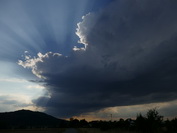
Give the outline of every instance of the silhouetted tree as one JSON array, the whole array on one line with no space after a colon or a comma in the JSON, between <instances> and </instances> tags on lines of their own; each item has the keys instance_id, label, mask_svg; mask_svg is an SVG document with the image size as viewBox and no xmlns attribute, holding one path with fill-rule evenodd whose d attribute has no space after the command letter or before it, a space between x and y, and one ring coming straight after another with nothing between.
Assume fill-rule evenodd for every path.
<instances>
[{"instance_id":1,"label":"silhouetted tree","mask_svg":"<svg viewBox=\"0 0 177 133\"><path fill-rule=\"evenodd\" d=\"M85 119L81 119L83 120L80 120L80 127L88 127L88 123Z\"/></svg>"},{"instance_id":2,"label":"silhouetted tree","mask_svg":"<svg viewBox=\"0 0 177 133\"><path fill-rule=\"evenodd\" d=\"M142 132L146 132L147 130L146 122L146 118L142 116L141 112L140 114L138 114L136 119L135 124L137 130Z\"/></svg>"},{"instance_id":3,"label":"silhouetted tree","mask_svg":"<svg viewBox=\"0 0 177 133\"><path fill-rule=\"evenodd\" d=\"M162 127L163 117L163 115L162 117L156 109L155 107L154 109L150 109L147 113L146 115L147 119L147 125L150 133L151 132L156 132Z\"/></svg>"},{"instance_id":4,"label":"silhouetted tree","mask_svg":"<svg viewBox=\"0 0 177 133\"><path fill-rule=\"evenodd\" d=\"M136 124L137 130L144 132L153 133L153 132L157 132L161 129L163 121L163 116L161 116L157 110L156 111L156 107L155 109L150 109L147 113L145 117L144 118L141 114L137 115Z\"/></svg>"},{"instance_id":5,"label":"silhouetted tree","mask_svg":"<svg viewBox=\"0 0 177 133\"><path fill-rule=\"evenodd\" d=\"M78 128L80 125L80 123L78 119L74 119L70 121L69 126L69 127Z\"/></svg>"},{"instance_id":6,"label":"silhouetted tree","mask_svg":"<svg viewBox=\"0 0 177 133\"><path fill-rule=\"evenodd\" d=\"M169 120L165 121L165 123L168 133L177 133L177 118L172 119L170 122Z\"/></svg>"}]
</instances>

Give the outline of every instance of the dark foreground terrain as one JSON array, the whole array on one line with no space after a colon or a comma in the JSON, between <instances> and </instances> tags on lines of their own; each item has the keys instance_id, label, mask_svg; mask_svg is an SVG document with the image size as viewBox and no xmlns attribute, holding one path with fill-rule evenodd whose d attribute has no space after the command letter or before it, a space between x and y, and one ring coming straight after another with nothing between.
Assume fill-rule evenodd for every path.
<instances>
[{"instance_id":1,"label":"dark foreground terrain","mask_svg":"<svg viewBox=\"0 0 177 133\"><path fill-rule=\"evenodd\" d=\"M50 129L6 129L0 130L0 133L65 133L65 129L62 128L58 129L60 128L55 129L57 128L52 128Z\"/></svg>"},{"instance_id":2,"label":"dark foreground terrain","mask_svg":"<svg viewBox=\"0 0 177 133\"><path fill-rule=\"evenodd\" d=\"M0 113L0 133L177 133L177 118L176 118L169 120L164 120L163 116L160 115L156 109L152 109L148 111L146 115L141 115L141 113L137 115L136 119L120 119L116 121L100 121L102 120L88 122L85 120L79 120L71 118L70 121L55 118L55 117L39 112L35 112L27 110L23 110L12 112L4 113Z\"/></svg>"},{"instance_id":3,"label":"dark foreground terrain","mask_svg":"<svg viewBox=\"0 0 177 133\"><path fill-rule=\"evenodd\" d=\"M59 129L16 129L12 130L8 129L9 130L5 129L7 130L0 130L0 133L139 133L137 132L129 131L125 131L118 129L112 129L104 131L99 129L100 128L75 128L77 129L71 128L61 128Z\"/></svg>"},{"instance_id":4,"label":"dark foreground terrain","mask_svg":"<svg viewBox=\"0 0 177 133\"><path fill-rule=\"evenodd\" d=\"M26 129L43 128L57 128L61 126L63 122L64 123L67 121L60 119L58 119L54 117L41 112L36 112L28 110L18 110L20 111L10 112L0 113L0 129Z\"/></svg>"}]
</instances>

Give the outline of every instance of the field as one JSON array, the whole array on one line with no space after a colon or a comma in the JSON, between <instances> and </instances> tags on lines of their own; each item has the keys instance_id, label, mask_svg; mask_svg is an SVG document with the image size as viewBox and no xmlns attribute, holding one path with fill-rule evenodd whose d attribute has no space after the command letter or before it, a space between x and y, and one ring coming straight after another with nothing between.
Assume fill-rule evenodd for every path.
<instances>
[{"instance_id":1,"label":"field","mask_svg":"<svg viewBox=\"0 0 177 133\"><path fill-rule=\"evenodd\" d=\"M80 133L138 133L136 132L129 131L125 131L118 129L112 129L103 131L98 128L79 128L78 131Z\"/></svg>"},{"instance_id":2,"label":"field","mask_svg":"<svg viewBox=\"0 0 177 133\"><path fill-rule=\"evenodd\" d=\"M66 129L64 128L53 128L49 129L18 129L20 130L16 129L2 130L0 130L0 133L64 133Z\"/></svg>"},{"instance_id":3,"label":"field","mask_svg":"<svg viewBox=\"0 0 177 133\"><path fill-rule=\"evenodd\" d=\"M8 130L0 130L0 133L72 133L70 129L64 128L57 128L53 129L54 128L50 129L23 129L25 130L20 129L18 130L19 129L12 130L14 129ZM103 131L97 128L76 128L75 132L73 133L77 132L80 133L137 133L135 132L124 131L117 129L113 129L105 131Z\"/></svg>"}]
</instances>

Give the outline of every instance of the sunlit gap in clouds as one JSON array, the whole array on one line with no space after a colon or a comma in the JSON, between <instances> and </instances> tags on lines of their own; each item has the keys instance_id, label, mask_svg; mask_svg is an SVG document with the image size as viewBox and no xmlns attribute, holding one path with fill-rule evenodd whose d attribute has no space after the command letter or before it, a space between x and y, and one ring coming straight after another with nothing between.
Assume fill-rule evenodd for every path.
<instances>
[{"instance_id":1,"label":"sunlit gap in clouds","mask_svg":"<svg viewBox=\"0 0 177 133\"><path fill-rule=\"evenodd\" d=\"M161 115L165 116L164 119L173 119L173 117L171 117L176 115L176 111L175 111L177 107L177 100L174 100L174 101L158 103L154 103L144 104L136 105L124 106L110 107L104 108L100 110L92 112L85 113L78 116L72 116L80 120L85 119L89 121L98 120L111 120L116 121L120 119L120 118L124 119L131 118L136 119L136 118L139 113L143 113L141 114L144 115L148 112L147 111L153 108L156 108L159 112ZM171 109L170 105L173 105L173 108Z\"/></svg>"},{"instance_id":2,"label":"sunlit gap in clouds","mask_svg":"<svg viewBox=\"0 0 177 133\"><path fill-rule=\"evenodd\" d=\"M1 78L0 76L0 83L1 87L0 92L0 111L8 111L6 110L13 111L19 109L24 109L39 110L43 109L37 107L32 103L32 99L38 98L40 96L45 93L44 87L40 85L36 85L36 84L23 79L17 78L9 78L11 77L3 78L5 77Z\"/></svg>"}]
</instances>

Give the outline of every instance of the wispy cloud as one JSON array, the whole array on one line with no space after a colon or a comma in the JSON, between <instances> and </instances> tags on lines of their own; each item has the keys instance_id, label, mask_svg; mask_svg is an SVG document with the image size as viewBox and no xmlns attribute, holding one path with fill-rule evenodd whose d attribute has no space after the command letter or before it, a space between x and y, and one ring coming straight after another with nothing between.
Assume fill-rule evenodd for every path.
<instances>
[{"instance_id":1,"label":"wispy cloud","mask_svg":"<svg viewBox=\"0 0 177 133\"><path fill-rule=\"evenodd\" d=\"M28 85L27 88L30 89L38 89L42 90L46 87L39 85Z\"/></svg>"},{"instance_id":2,"label":"wispy cloud","mask_svg":"<svg viewBox=\"0 0 177 133\"><path fill-rule=\"evenodd\" d=\"M24 79L12 78L0 78L0 82L10 82L21 83L28 82L28 81Z\"/></svg>"}]
</instances>

